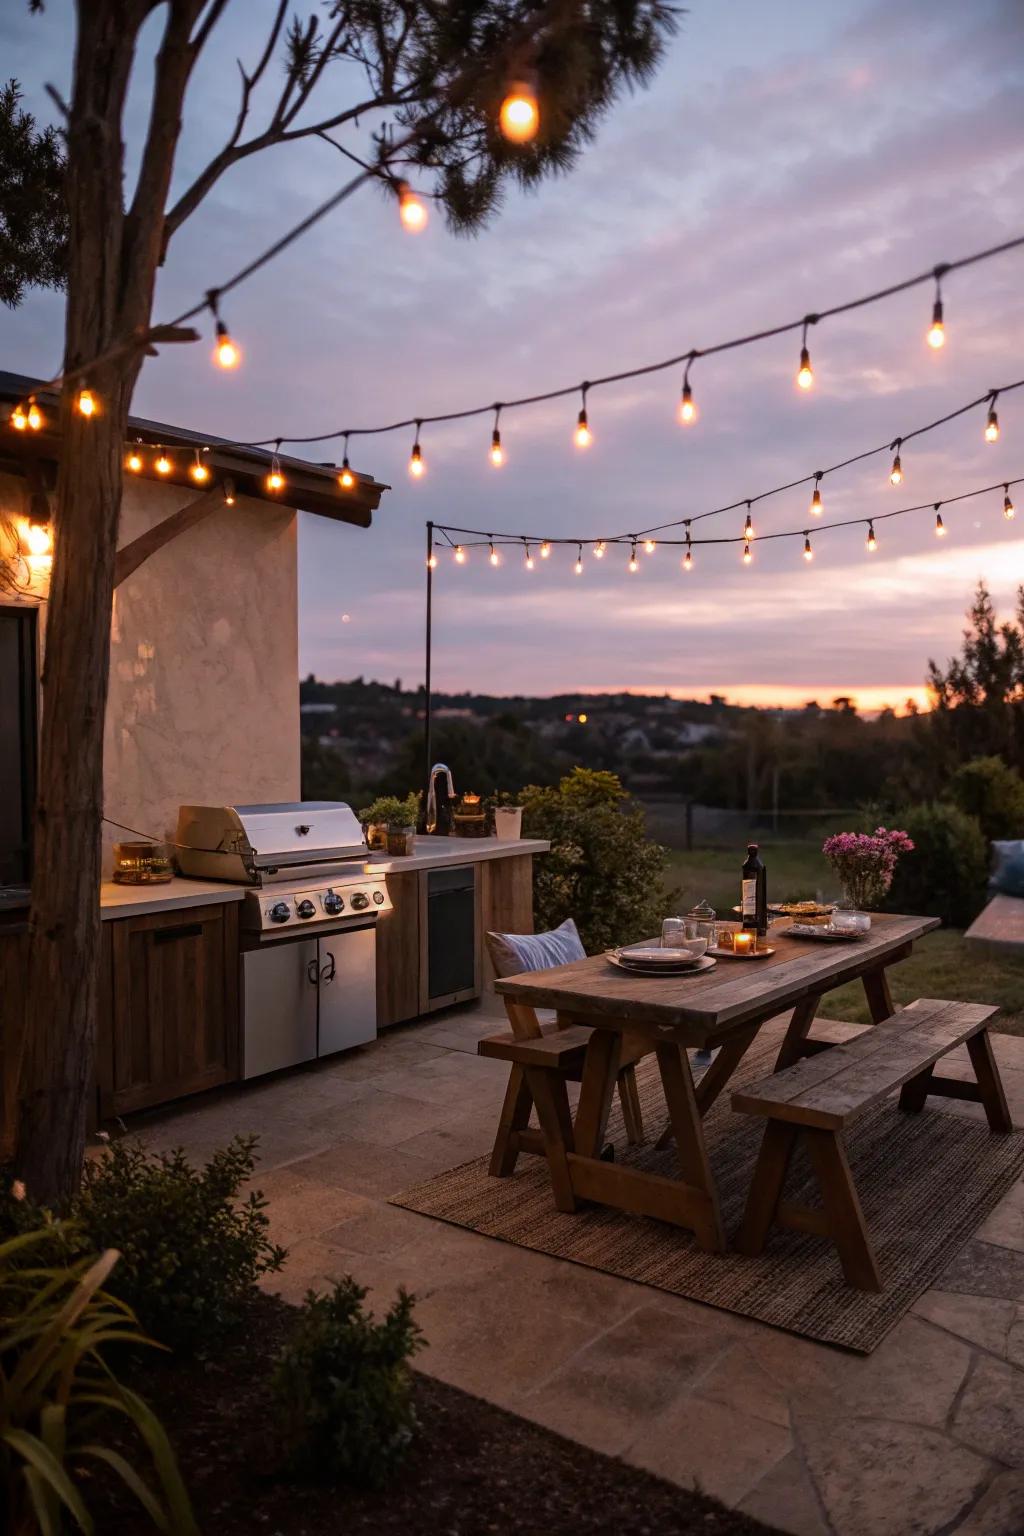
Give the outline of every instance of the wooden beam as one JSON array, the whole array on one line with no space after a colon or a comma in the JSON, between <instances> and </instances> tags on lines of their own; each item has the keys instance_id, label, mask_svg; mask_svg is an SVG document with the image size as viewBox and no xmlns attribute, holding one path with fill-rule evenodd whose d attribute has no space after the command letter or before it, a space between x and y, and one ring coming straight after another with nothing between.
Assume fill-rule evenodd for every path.
<instances>
[{"instance_id":1,"label":"wooden beam","mask_svg":"<svg viewBox=\"0 0 1024 1536\"><path fill-rule=\"evenodd\" d=\"M215 510L226 505L222 487L213 487L117 551L115 559L114 580L115 588L131 575L151 556L181 534L203 521Z\"/></svg>"}]
</instances>

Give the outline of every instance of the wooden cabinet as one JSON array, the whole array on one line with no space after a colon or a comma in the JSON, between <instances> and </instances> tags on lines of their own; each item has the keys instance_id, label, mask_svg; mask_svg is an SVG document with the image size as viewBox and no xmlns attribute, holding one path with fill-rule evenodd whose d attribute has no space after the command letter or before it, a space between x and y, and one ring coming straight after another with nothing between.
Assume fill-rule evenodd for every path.
<instances>
[{"instance_id":1,"label":"wooden cabinet","mask_svg":"<svg viewBox=\"0 0 1024 1536\"><path fill-rule=\"evenodd\" d=\"M480 865L482 932L533 933L533 855L525 854L487 861ZM485 944L482 944L482 974L484 988L491 989L494 978L494 971Z\"/></svg>"},{"instance_id":2,"label":"wooden cabinet","mask_svg":"<svg viewBox=\"0 0 1024 1536\"><path fill-rule=\"evenodd\" d=\"M137 1111L237 1079L240 1071L238 903L192 907L106 921L103 925L98 1071L101 1116Z\"/></svg>"},{"instance_id":3,"label":"wooden cabinet","mask_svg":"<svg viewBox=\"0 0 1024 1536\"><path fill-rule=\"evenodd\" d=\"M376 980L379 1029L412 1019L419 1014L420 902L420 872L408 872L387 875L387 885L393 909L378 918L376 933Z\"/></svg>"}]
</instances>

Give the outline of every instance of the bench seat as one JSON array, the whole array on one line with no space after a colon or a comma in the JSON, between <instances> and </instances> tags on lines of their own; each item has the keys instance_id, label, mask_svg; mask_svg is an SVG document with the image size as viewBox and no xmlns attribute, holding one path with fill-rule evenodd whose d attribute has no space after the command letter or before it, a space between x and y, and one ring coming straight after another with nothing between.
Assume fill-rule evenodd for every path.
<instances>
[{"instance_id":1,"label":"bench seat","mask_svg":"<svg viewBox=\"0 0 1024 1536\"><path fill-rule=\"evenodd\" d=\"M1024 955L1024 898L997 893L965 932L965 941L974 948L998 955Z\"/></svg>"}]
</instances>

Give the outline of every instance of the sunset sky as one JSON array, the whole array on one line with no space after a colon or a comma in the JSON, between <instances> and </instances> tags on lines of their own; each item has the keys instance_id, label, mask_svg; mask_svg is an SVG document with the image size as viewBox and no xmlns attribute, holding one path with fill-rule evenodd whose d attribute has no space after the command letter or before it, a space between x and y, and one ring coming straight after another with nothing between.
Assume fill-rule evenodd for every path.
<instances>
[{"instance_id":1,"label":"sunset sky","mask_svg":"<svg viewBox=\"0 0 1024 1536\"><path fill-rule=\"evenodd\" d=\"M374 190L362 192L230 300L227 317L246 351L243 370L227 377L209 367L208 346L171 349L144 369L134 407L146 416L244 441L424 415L575 383L817 310L1024 232L1024 4L1019 0L784 1L693 0L653 88L621 101L574 172L529 196L511 193L501 214L475 239L452 238L438 214L422 237L403 234L392 206ZM506 414L501 423L509 462L498 472L488 462L490 418L424 431L425 478L408 477L409 434L356 441L352 463L392 485L368 533L304 516L300 532L302 672L421 681L425 520L583 539L636 529L745 497L907 432L993 387L1024 377L1024 251L950 277L945 287L948 344L938 353L924 345L932 295L927 288L819 326L810 337L817 384L806 395L794 387L799 338L786 338L695 364L699 424L678 425L679 372L592 392L593 447L582 455L571 446L576 400ZM936 541L930 512L879 525L879 551L866 553L863 527L817 536L810 566L795 541L756 546L748 568L734 546L703 550L686 576L674 551L661 548L630 576L623 550L573 576L574 551L562 550L529 574L513 553L497 571L479 556L462 569L443 558L436 584L436 686L501 693L634 688L769 704L853 694L868 708L922 696L926 659L955 651L972 587L983 578L1007 615L1024 576L1024 485L1013 524L1001 517L1002 490L943 513L949 537ZM158 291L158 319L182 309L348 178L336 150L314 143L273 151L230 173L175 242ZM1000 402L1001 441L986 445L981 410L906 448L904 486L891 488L885 455L824 481L825 518L865 517L1024 475L1024 389ZM234 120L237 54L251 58L268 2L236 0L191 90L181 176L207 159ZM49 0L42 18L7 0L0 16L0 75L20 78L32 109L50 118L45 82L68 89L72 29L70 0ZM60 297L33 293L19 312L0 314L3 366L48 376L60 365ZM803 488L759 507L758 533L808 524ZM703 523L702 532L739 533L740 513ZM130 116L137 137L145 105L145 64Z\"/></svg>"}]
</instances>

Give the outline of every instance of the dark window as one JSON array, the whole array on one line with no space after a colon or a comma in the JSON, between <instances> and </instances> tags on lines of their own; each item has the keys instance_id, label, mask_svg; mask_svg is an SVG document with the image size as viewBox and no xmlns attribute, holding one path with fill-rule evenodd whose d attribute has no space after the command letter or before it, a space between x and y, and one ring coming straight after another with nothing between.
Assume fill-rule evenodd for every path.
<instances>
[{"instance_id":1,"label":"dark window","mask_svg":"<svg viewBox=\"0 0 1024 1536\"><path fill-rule=\"evenodd\" d=\"M37 615L35 609L0 608L0 885L27 884L31 877L31 833L36 771L37 713L36 661L37 651Z\"/></svg>"}]
</instances>

